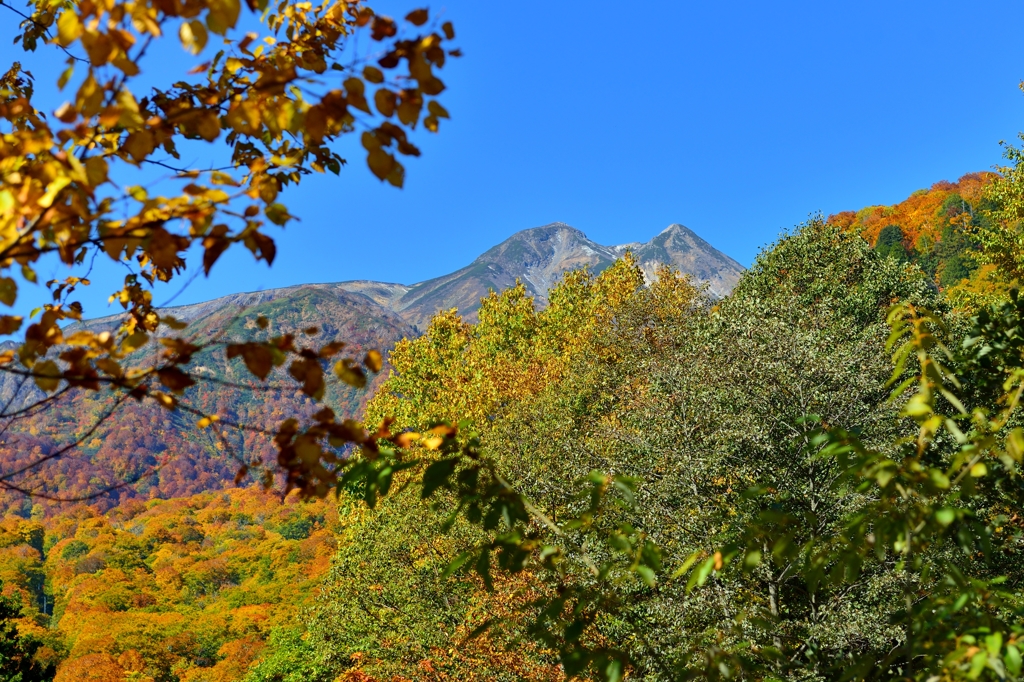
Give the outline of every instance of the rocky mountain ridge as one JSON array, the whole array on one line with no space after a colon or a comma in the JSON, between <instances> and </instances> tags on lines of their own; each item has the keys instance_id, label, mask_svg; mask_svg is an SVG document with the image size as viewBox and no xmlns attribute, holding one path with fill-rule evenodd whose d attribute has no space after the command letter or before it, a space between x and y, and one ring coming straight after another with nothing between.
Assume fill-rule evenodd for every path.
<instances>
[{"instance_id":1,"label":"rocky mountain ridge","mask_svg":"<svg viewBox=\"0 0 1024 682\"><path fill-rule=\"evenodd\" d=\"M473 320L480 301L491 290L503 290L521 280L540 305L545 305L547 292L564 272L585 266L598 273L630 250L650 281L661 264L670 265L707 283L712 294L721 297L729 293L738 280L743 268L739 263L716 249L685 226L674 223L648 242L605 246L590 240L583 232L564 223L557 222L540 227L522 230L484 253L467 266L452 273L411 285L364 280L299 285L256 292L238 293L201 303L170 308L166 312L187 322L195 321L225 307L247 308L312 290L346 299L353 294L366 298L365 305L378 306L397 315L415 330L423 332L434 314L440 310L456 308L468 319Z\"/></svg>"}]
</instances>

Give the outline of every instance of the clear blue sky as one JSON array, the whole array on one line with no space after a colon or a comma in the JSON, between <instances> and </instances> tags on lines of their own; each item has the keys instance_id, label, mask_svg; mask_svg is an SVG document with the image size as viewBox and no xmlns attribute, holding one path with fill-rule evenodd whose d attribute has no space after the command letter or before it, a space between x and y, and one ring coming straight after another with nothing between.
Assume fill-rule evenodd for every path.
<instances>
[{"instance_id":1,"label":"clear blue sky","mask_svg":"<svg viewBox=\"0 0 1024 682\"><path fill-rule=\"evenodd\" d=\"M1013 29L1024 22L1024 3L1007 0L984 2L691 2L643 0L626 4L601 0L503 3L474 0L446 0L431 6L454 22L465 57L444 70L449 89L443 101L453 115L437 136L420 135L424 157L408 164L407 188L398 191L373 179L358 152L340 176L319 176L283 199L303 221L278 234L279 260L271 269L242 256L225 260L209 280L200 277L176 302L193 302L232 292L308 282L364 278L409 283L450 272L518 230L564 220L604 244L648 240L671 222L681 222L745 265L780 232L817 211L828 213L898 200L937 181L992 167L1001 160L998 142L1024 128L1024 97L1017 89L1024 67ZM0 13L2 55L17 56L10 44L13 16ZM193 62L185 54L159 63L168 74L184 73ZM391 0L373 6L400 16L417 4ZM105 300L109 287L87 298Z\"/></svg>"}]
</instances>

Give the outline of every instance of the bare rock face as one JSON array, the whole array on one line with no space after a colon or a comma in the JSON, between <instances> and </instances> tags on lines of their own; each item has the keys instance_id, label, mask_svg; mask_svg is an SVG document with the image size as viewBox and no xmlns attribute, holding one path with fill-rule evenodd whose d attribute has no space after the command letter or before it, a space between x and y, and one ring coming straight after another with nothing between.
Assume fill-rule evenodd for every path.
<instances>
[{"instance_id":1,"label":"bare rock face","mask_svg":"<svg viewBox=\"0 0 1024 682\"><path fill-rule=\"evenodd\" d=\"M606 247L589 239L583 232L564 223L556 223L521 231L481 255L468 266L450 274L409 286L362 281L342 282L338 286L352 292L363 293L379 304L396 312L408 323L420 330L425 329L432 316L439 310L457 308L464 317L473 321L481 299L491 290L499 291L514 285L518 278L541 306L547 303L547 292L565 272L585 266L598 273L630 250L651 282L659 265L666 264L707 283L712 294L718 297L726 296L736 283L743 269L741 265L716 249L683 225L673 224L649 242Z\"/></svg>"},{"instance_id":2,"label":"bare rock face","mask_svg":"<svg viewBox=\"0 0 1024 682\"><path fill-rule=\"evenodd\" d=\"M718 298L728 295L738 281L743 269L739 263L716 249L685 226L673 223L646 244L625 245L630 248L650 281L659 266L665 264L708 284L710 292ZM614 247L621 250L627 247Z\"/></svg>"},{"instance_id":3,"label":"bare rock face","mask_svg":"<svg viewBox=\"0 0 1024 682\"><path fill-rule=\"evenodd\" d=\"M547 305L547 292L565 272L586 266L598 273L629 251L636 258L649 282L653 280L658 267L664 263L707 283L712 294L719 297L729 294L744 268L682 225L674 224L646 243L605 246L591 240L581 231L559 221L541 227L522 230L478 257L466 267L446 275L412 285L363 280L300 285L247 293L239 293L200 303L169 308L166 312L189 324L205 327L225 318L226 311L259 310L273 323L275 315L314 294L338 308L347 324L362 319L371 321L381 339L422 333L436 312L456 307L468 321L474 321L481 301L491 290L500 291L521 281L540 306ZM84 322L90 328L119 326L119 315ZM325 330L337 327L337 320L307 320ZM332 308L332 316L341 314Z\"/></svg>"}]
</instances>

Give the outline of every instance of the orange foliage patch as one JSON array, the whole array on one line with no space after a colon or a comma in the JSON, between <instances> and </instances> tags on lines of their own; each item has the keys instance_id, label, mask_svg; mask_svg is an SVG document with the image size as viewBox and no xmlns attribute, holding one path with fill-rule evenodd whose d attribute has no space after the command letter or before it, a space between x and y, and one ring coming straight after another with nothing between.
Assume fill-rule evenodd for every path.
<instances>
[{"instance_id":1,"label":"orange foliage patch","mask_svg":"<svg viewBox=\"0 0 1024 682\"><path fill-rule=\"evenodd\" d=\"M993 172L964 174L957 182L939 181L926 190L919 190L903 201L891 206L869 206L856 212L846 211L830 215L827 223L856 230L873 246L882 229L889 225L899 225L904 235L904 244L908 249L918 246L923 238L932 242L938 241L944 227L949 224L949 217L943 214L940 209L949 197L956 194L975 206L980 201L985 186L998 176Z\"/></svg>"},{"instance_id":2,"label":"orange foliage patch","mask_svg":"<svg viewBox=\"0 0 1024 682\"><path fill-rule=\"evenodd\" d=\"M40 609L42 577L48 584L47 613L24 619L20 629L44 634L69 655L58 668L57 680L132 680L143 682L172 674L182 681L228 682L239 679L261 652L265 639L274 628L294 621L300 609L309 604L334 551L339 517L334 500L300 501L249 488L146 503L133 499L105 514L85 506L39 522L11 516L0 521L0 576L6 581L5 590L20 597L28 612ZM53 613L55 629L40 627Z\"/></svg>"}]
</instances>

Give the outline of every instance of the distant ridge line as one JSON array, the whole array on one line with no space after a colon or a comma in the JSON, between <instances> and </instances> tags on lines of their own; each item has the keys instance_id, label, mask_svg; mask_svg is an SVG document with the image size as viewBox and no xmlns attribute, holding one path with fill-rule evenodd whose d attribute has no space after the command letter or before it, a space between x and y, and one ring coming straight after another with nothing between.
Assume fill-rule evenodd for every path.
<instances>
[{"instance_id":1,"label":"distant ridge line","mask_svg":"<svg viewBox=\"0 0 1024 682\"><path fill-rule=\"evenodd\" d=\"M348 299L348 304L357 306L359 299L397 315L421 333L438 311L457 307L464 317L473 321L481 299L491 290L503 290L521 280L540 305L546 305L548 291L566 271L585 266L598 273L630 250L651 282L659 265L666 264L707 283L712 296L721 297L727 295L739 279L744 267L682 224L672 223L649 241L606 246L590 240L583 231L560 220L536 227L521 230L483 253L467 266L446 275L411 284L361 280L290 285L285 287L230 294L203 302L169 307L164 311L189 323L228 306L249 307L315 289ZM113 315L89 321L88 325L109 324L121 316Z\"/></svg>"}]
</instances>

